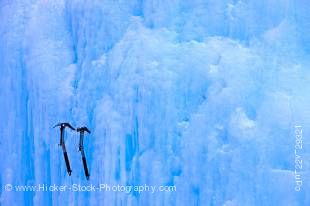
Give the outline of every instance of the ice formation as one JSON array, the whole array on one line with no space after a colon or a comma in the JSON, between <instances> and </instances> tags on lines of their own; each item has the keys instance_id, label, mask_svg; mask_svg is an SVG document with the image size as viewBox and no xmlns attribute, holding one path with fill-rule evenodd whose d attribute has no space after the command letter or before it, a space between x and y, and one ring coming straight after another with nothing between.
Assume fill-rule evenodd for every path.
<instances>
[{"instance_id":1,"label":"ice formation","mask_svg":"<svg viewBox=\"0 0 310 206\"><path fill-rule=\"evenodd\" d=\"M310 2L305 0L190 0L134 0L130 1L94 0L0 0L0 106L2 110L0 118L0 205L172 205L235 206L264 205L295 206L310 205L309 165L310 155L310 94L310 61ZM5 185L63 185L78 184L85 185L102 183L112 185L153 185L176 186L177 190L173 192L79 192L5 191ZM78 149L78 135L71 132L66 133L66 144L73 170L72 176L68 177L60 148L58 129L52 129L53 125L61 121L68 121L77 126L87 125L93 133L84 138L85 148L91 175L90 181L85 180ZM299 152L304 164L301 173L303 185L299 192L295 191L295 126L303 126L303 149Z\"/></svg>"}]
</instances>

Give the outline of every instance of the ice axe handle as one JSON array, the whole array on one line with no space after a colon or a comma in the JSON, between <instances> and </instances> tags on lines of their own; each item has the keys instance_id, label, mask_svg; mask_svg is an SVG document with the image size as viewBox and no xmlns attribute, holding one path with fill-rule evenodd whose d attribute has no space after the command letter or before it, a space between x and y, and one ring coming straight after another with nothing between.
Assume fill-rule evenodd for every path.
<instances>
[{"instance_id":1,"label":"ice axe handle","mask_svg":"<svg viewBox=\"0 0 310 206\"><path fill-rule=\"evenodd\" d=\"M71 172L72 172L69 161L68 157L67 152L64 152L64 158L66 163L67 171L69 175L70 176L71 176Z\"/></svg>"},{"instance_id":2,"label":"ice axe handle","mask_svg":"<svg viewBox=\"0 0 310 206\"><path fill-rule=\"evenodd\" d=\"M90 175L89 176L89 172L87 166L86 159L87 158L83 157L82 158L84 169L85 175L87 180L88 180Z\"/></svg>"}]
</instances>

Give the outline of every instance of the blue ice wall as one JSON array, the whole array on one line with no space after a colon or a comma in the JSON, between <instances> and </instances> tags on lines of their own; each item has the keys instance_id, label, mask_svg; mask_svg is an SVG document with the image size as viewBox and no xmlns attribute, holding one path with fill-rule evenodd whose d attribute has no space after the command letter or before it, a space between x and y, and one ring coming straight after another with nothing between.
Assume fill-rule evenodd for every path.
<instances>
[{"instance_id":1,"label":"blue ice wall","mask_svg":"<svg viewBox=\"0 0 310 206\"><path fill-rule=\"evenodd\" d=\"M2 110L0 117L0 205L145 205L258 206L297 206L310 205L310 138L310 85L310 2L306 0L193 0L189 1L173 0L168 1L156 0L88 0L0 0L0 106ZM176 186L177 191L169 192L72 192L15 191L15 185L96 185L104 183L114 185L137 185ZM85 137L85 150L91 175L90 181L85 180L78 147L78 134L66 132L66 143L73 172L71 178L67 175L62 153L59 145L59 131L51 126L61 121L69 121L75 126L87 125L93 133ZM303 148L297 151L303 163L298 172L303 182L300 191L296 191L296 126L302 126ZM12 191L7 191L6 184L13 185Z\"/></svg>"}]
</instances>

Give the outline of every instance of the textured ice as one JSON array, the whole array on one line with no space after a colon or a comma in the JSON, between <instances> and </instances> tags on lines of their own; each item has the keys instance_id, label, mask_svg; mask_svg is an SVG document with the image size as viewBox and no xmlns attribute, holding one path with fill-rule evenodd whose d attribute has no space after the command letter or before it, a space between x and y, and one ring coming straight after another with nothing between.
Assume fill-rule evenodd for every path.
<instances>
[{"instance_id":1,"label":"textured ice","mask_svg":"<svg viewBox=\"0 0 310 206\"><path fill-rule=\"evenodd\" d=\"M266 205L293 206L310 205L309 134L310 126L310 61L310 1L276 0L195 0L187 1L135 0L129 1L95 0L91 1L73 0L0 0L0 106L2 110L0 118L0 205L198 205L231 206ZM176 185L177 192L146 193L64 192L9 192L4 190L5 184L20 185L36 185L45 183L49 185L90 184L106 183L113 185ZM78 135L67 132L66 143L73 171L72 176L68 177L60 148L57 129L52 129L53 124L67 120L76 126L87 125L93 133L85 137L85 150L91 174L89 183L85 179L78 149ZM295 138L294 125L301 125L303 129L302 172L303 183L301 192L295 192Z\"/></svg>"}]
</instances>

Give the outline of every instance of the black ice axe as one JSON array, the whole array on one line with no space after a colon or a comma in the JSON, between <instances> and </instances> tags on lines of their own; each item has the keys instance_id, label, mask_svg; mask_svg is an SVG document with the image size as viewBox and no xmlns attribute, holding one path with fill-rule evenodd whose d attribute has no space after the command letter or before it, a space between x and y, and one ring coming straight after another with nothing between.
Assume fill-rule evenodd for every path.
<instances>
[{"instance_id":1,"label":"black ice axe","mask_svg":"<svg viewBox=\"0 0 310 206\"><path fill-rule=\"evenodd\" d=\"M71 175L72 170L71 169L69 160L64 140L64 136L65 128L68 127L72 130L76 130L68 123L60 123L56 125L55 124L54 128L56 127L60 127L60 144L59 144L62 148L63 152L66 165L67 171L69 175L70 177Z\"/></svg>"},{"instance_id":2,"label":"black ice axe","mask_svg":"<svg viewBox=\"0 0 310 206\"><path fill-rule=\"evenodd\" d=\"M89 180L89 175L90 177L88 169L85 155L84 150L83 140L84 138L84 132L86 132L90 134L91 133L87 127L79 127L81 128L77 128L77 132L81 133L80 134L79 146L79 150L81 153L82 159L84 170L85 175L87 180Z\"/></svg>"}]
</instances>

